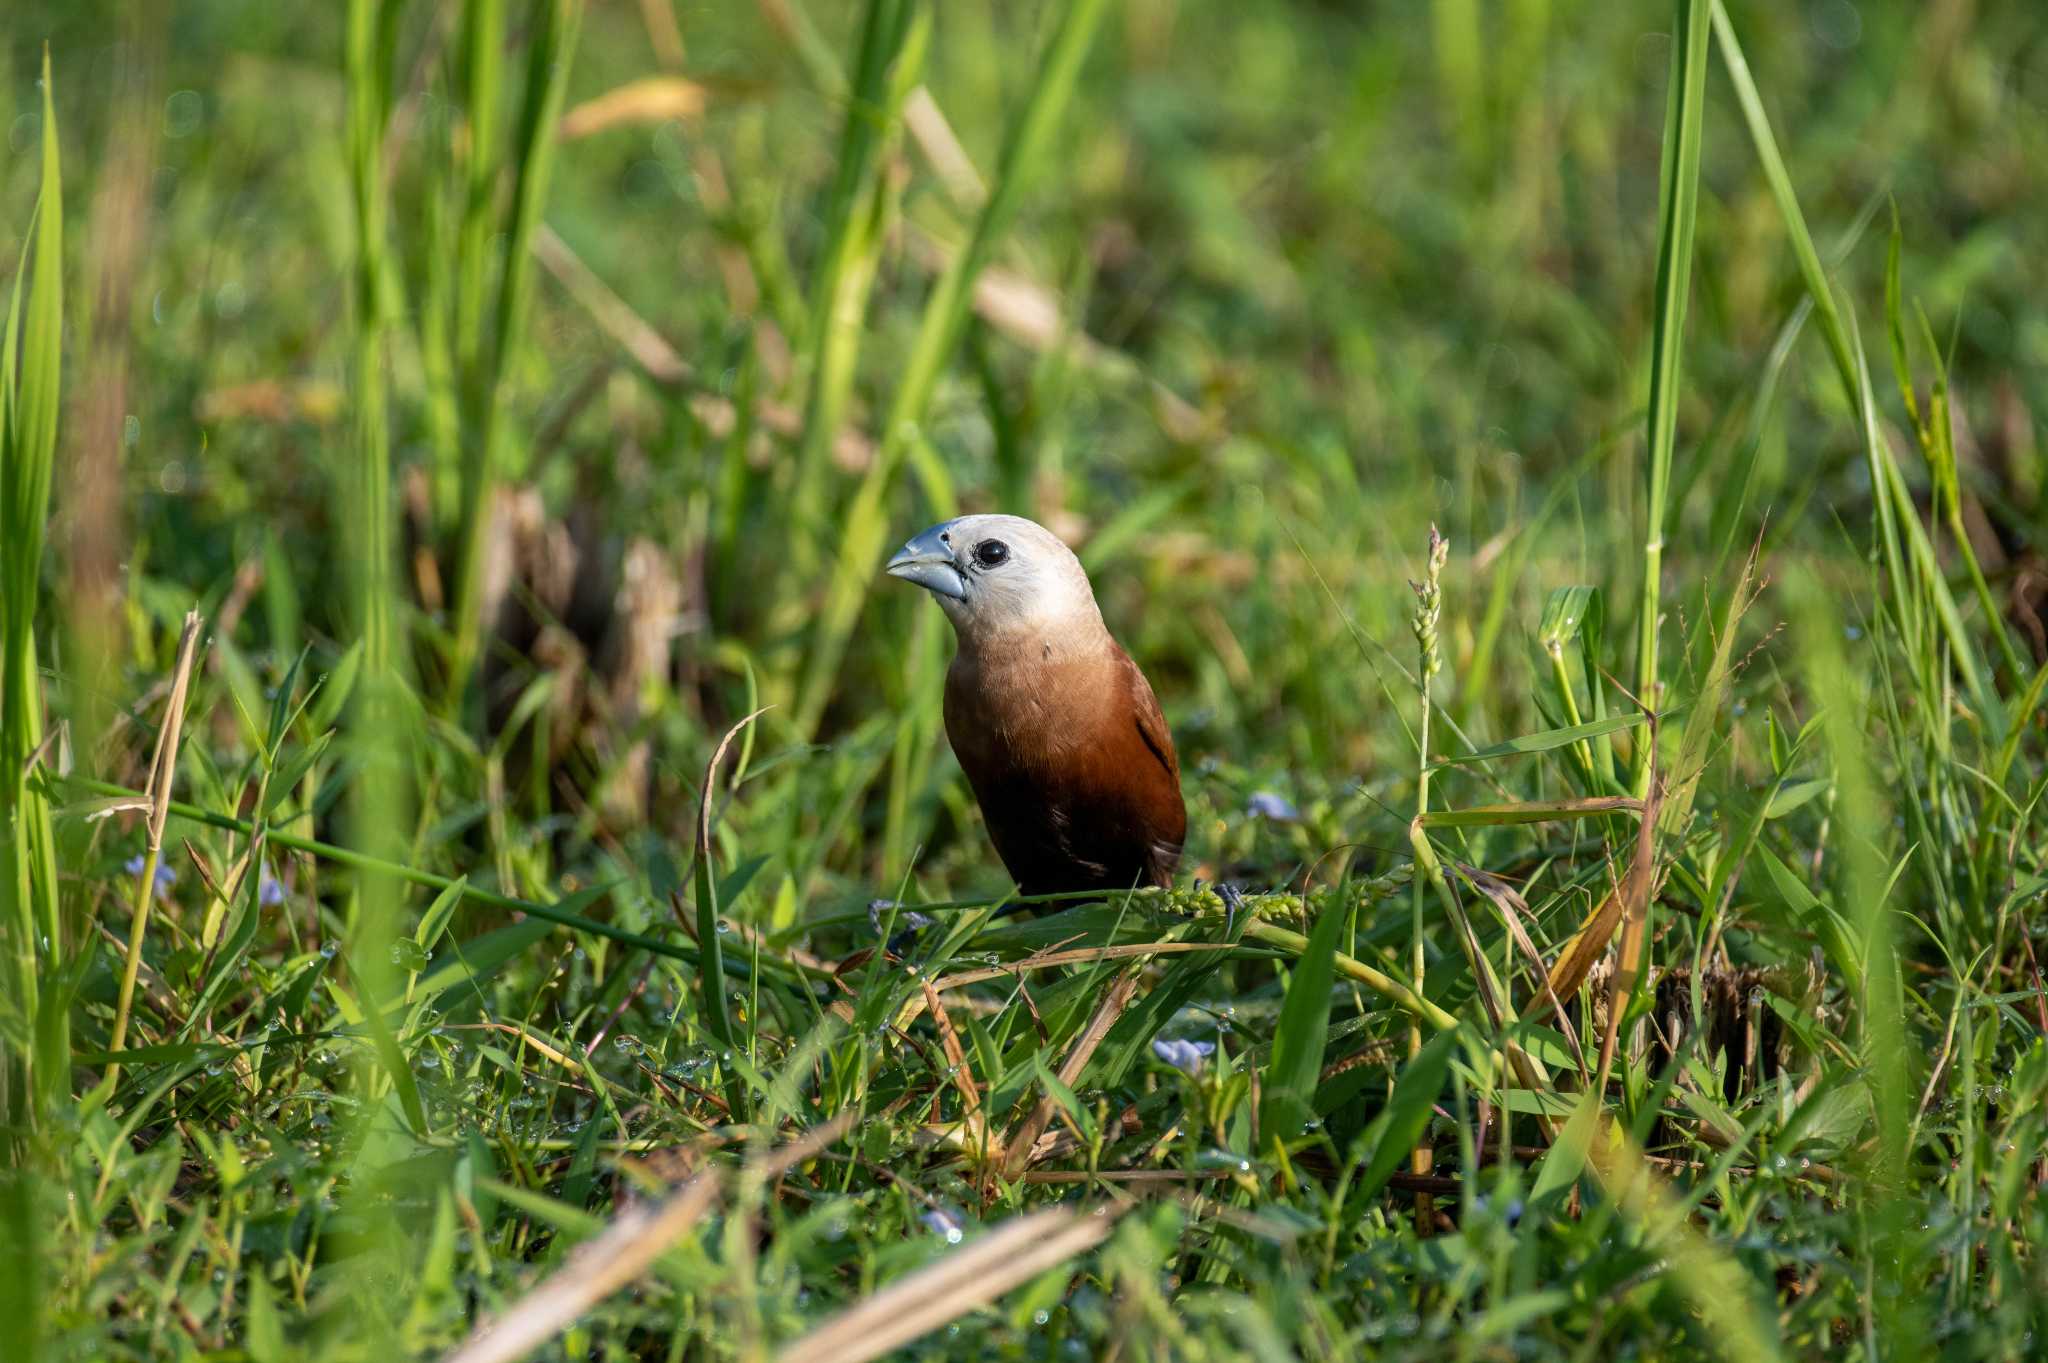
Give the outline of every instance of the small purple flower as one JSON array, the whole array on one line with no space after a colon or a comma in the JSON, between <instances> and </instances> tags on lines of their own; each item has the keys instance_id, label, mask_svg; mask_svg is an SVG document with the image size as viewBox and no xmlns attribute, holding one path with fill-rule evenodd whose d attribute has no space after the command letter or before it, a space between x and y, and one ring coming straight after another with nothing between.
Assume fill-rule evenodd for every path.
<instances>
[{"instance_id":1,"label":"small purple flower","mask_svg":"<svg viewBox=\"0 0 2048 1363\"><path fill-rule=\"evenodd\" d=\"M177 878L175 870L159 861L155 874L154 895L160 900L167 897ZM137 854L124 862L124 869L130 876L141 877L145 866L145 855Z\"/></svg>"},{"instance_id":2,"label":"small purple flower","mask_svg":"<svg viewBox=\"0 0 2048 1363\"><path fill-rule=\"evenodd\" d=\"M258 902L260 907L275 907L284 903L287 894L284 885L266 869L261 874L259 882Z\"/></svg>"},{"instance_id":3,"label":"small purple flower","mask_svg":"<svg viewBox=\"0 0 2048 1363\"><path fill-rule=\"evenodd\" d=\"M1213 1054L1216 1048L1213 1042L1194 1040L1155 1038L1152 1042L1152 1049L1156 1057L1169 1065L1190 1075L1199 1074L1207 1057Z\"/></svg>"},{"instance_id":4,"label":"small purple flower","mask_svg":"<svg viewBox=\"0 0 2048 1363\"><path fill-rule=\"evenodd\" d=\"M1248 815L1277 822L1291 823L1300 821L1299 809L1283 796L1271 791L1259 791L1252 794L1247 801L1246 811Z\"/></svg>"},{"instance_id":5,"label":"small purple flower","mask_svg":"<svg viewBox=\"0 0 2048 1363\"><path fill-rule=\"evenodd\" d=\"M948 1208L937 1208L921 1213L919 1220L929 1229L943 1237L949 1245L957 1245L963 1240L964 1232L958 1213Z\"/></svg>"}]
</instances>

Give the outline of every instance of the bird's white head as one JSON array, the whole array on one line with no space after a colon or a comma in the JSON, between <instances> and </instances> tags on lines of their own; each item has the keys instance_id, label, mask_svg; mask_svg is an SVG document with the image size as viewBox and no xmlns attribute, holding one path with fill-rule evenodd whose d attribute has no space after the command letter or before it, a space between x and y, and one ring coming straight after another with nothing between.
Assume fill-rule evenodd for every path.
<instances>
[{"instance_id":1,"label":"bird's white head","mask_svg":"<svg viewBox=\"0 0 2048 1363\"><path fill-rule=\"evenodd\" d=\"M928 589L949 617L964 644L974 645L1019 631L1046 637L1092 638L1104 628L1087 575L1073 552L1053 532L1030 520L1009 514L967 515L932 526L909 541L886 565L887 573Z\"/></svg>"}]
</instances>

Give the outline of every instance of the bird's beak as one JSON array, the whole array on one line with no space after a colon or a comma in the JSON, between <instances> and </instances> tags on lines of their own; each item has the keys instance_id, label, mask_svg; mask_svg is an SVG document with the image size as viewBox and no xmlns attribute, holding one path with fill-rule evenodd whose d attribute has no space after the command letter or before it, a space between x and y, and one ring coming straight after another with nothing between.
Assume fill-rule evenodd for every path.
<instances>
[{"instance_id":1,"label":"bird's beak","mask_svg":"<svg viewBox=\"0 0 2048 1363\"><path fill-rule=\"evenodd\" d=\"M939 538L939 528L935 527L910 540L886 565L886 573L927 589L936 595L964 601L967 596L965 580L955 566L951 551Z\"/></svg>"}]
</instances>

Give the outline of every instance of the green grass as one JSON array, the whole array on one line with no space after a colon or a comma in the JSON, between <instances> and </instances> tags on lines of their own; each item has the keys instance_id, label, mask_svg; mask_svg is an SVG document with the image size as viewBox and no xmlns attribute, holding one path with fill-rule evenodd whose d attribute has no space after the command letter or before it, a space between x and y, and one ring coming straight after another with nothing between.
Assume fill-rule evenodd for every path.
<instances>
[{"instance_id":1,"label":"green grass","mask_svg":"<svg viewBox=\"0 0 2048 1363\"><path fill-rule=\"evenodd\" d=\"M0 400L0 1359L481 1357L510 1338L543 1358L2010 1358L2040 1351L2048 1053L2044 463L2048 24L2028 6L1432 3L1427 14L1347 6L576 3L567 0L29 3L1 19L0 284L9 300ZM1153 678L1181 748L1191 836L1178 888L996 917L1008 889L942 734L945 621L877 573L889 545L957 509L1032 513L1077 543L1112 626Z\"/></svg>"}]
</instances>

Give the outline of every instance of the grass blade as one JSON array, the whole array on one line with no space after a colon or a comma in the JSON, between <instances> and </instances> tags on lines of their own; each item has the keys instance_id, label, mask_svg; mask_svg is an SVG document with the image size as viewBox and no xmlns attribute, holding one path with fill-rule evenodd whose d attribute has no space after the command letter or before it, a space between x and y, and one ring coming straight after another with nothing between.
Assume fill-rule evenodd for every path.
<instances>
[{"instance_id":1,"label":"grass blade","mask_svg":"<svg viewBox=\"0 0 2048 1363\"><path fill-rule=\"evenodd\" d=\"M1979 711L2002 726L2002 716L1984 683L1975 645L1964 628L1915 504L1888 444L1877 434L1874 403L1859 343L1843 320L1736 35L1719 0L1710 0L1716 41L1783 222L1846 397L1862 424L1881 533L1903 536L1906 556L1888 542L1886 550L1899 596L1910 596L1905 564L1909 559L1914 577L1932 601L1952 657ZM1916 600L1906 620L1918 619Z\"/></svg>"},{"instance_id":2,"label":"grass blade","mask_svg":"<svg viewBox=\"0 0 2048 1363\"><path fill-rule=\"evenodd\" d=\"M966 321L976 280L1017 213L1025 188L1036 180L1050 152L1053 134L1070 98L1106 0L1068 0L1060 12L1025 103L1006 138L989 197L977 219L970 240L939 277L927 301L886 417L879 448L844 517L840 548L813 635L794 715L795 730L804 737L815 732L858 615L879 569L879 557L890 536L884 503L895 473L910 447Z\"/></svg>"},{"instance_id":3,"label":"grass blade","mask_svg":"<svg viewBox=\"0 0 2048 1363\"><path fill-rule=\"evenodd\" d=\"M735 738L765 710L765 706L739 720L724 734L706 766L696 827L694 886L696 899L698 944L702 955L700 966L704 1013L713 1032L728 1053L738 1053L743 1043L733 1021L726 996L719 904L712 862L711 834L718 769ZM728 1089L732 1112L741 1113L746 1089L734 1078Z\"/></svg>"},{"instance_id":4,"label":"grass blade","mask_svg":"<svg viewBox=\"0 0 2048 1363\"><path fill-rule=\"evenodd\" d=\"M455 641L447 695L459 699L468 686L482 642L482 578L485 537L491 518L503 442L504 377L515 346L523 339L532 271L532 245L547 192L562 107L581 20L581 0L535 0L530 10L528 60L517 136L512 215L505 227L504 255L488 349L481 349L466 388L474 397L468 423L474 437L464 445L459 497L461 520L457 530L454 611ZM464 297L462 305L482 310L480 297ZM488 95L477 94L472 109L481 112ZM478 174L489 176L494 168L486 164ZM473 329L478 321L471 317L462 324ZM478 45L491 47L486 33ZM479 54L480 63L496 60Z\"/></svg>"},{"instance_id":5,"label":"grass blade","mask_svg":"<svg viewBox=\"0 0 2048 1363\"><path fill-rule=\"evenodd\" d=\"M1454 1028L1434 1035L1403 1067L1383 1111L1375 1121L1377 1136L1371 1157L1355 1189L1355 1196L1368 1200L1380 1190L1424 1136L1462 1037Z\"/></svg>"},{"instance_id":6,"label":"grass blade","mask_svg":"<svg viewBox=\"0 0 2048 1363\"><path fill-rule=\"evenodd\" d=\"M1658 704L1658 643L1663 552L1674 446L1685 319L1693 255L1703 114L1708 0L1676 0L1661 180L1662 188L1648 411L1648 479L1638 642L1637 695L1653 710ZM1647 794L1651 757L1646 745L1637 747L1636 794Z\"/></svg>"},{"instance_id":7,"label":"grass blade","mask_svg":"<svg viewBox=\"0 0 2048 1363\"><path fill-rule=\"evenodd\" d=\"M1464 754L1456 754L1435 759L1431 765L1436 768L1484 763L1505 757L1537 754L1580 743L1591 738L1601 737L1642 725L1647 718L1642 712L1636 712L1525 735Z\"/></svg>"},{"instance_id":8,"label":"grass blade","mask_svg":"<svg viewBox=\"0 0 2048 1363\"><path fill-rule=\"evenodd\" d=\"M53 965L63 956L54 843L47 800L29 770L43 740L43 704L34 626L57 430L63 313L63 209L60 159L48 48L42 61L41 166L35 217L28 240L27 297L18 274L0 349L0 917L11 943L15 974L11 989L20 1025L38 1039L21 1053L26 1072L16 1072L11 1058L0 1078L0 1094L9 1124L33 1125L31 1089L48 1096L61 1092L68 1081L68 1009L57 1013L58 1026L48 1035L32 1026L39 1013L38 957Z\"/></svg>"},{"instance_id":9,"label":"grass blade","mask_svg":"<svg viewBox=\"0 0 2048 1363\"><path fill-rule=\"evenodd\" d=\"M1327 906L1310 934L1307 949L1294 964L1274 1037L1273 1049L1264 1074L1259 1115L1261 1137L1266 1144L1284 1144L1315 1115L1314 1096L1327 1042L1334 976L1334 962L1338 941L1348 924L1348 916L1339 905Z\"/></svg>"}]
</instances>

